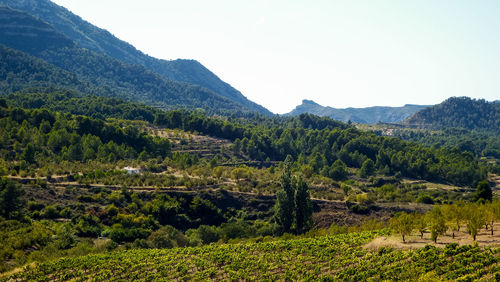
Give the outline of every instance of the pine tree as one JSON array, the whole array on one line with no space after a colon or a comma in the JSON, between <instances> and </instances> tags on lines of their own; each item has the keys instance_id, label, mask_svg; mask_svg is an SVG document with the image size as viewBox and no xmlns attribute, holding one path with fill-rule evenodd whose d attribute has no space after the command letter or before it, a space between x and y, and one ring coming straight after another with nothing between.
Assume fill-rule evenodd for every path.
<instances>
[{"instance_id":1,"label":"pine tree","mask_svg":"<svg viewBox=\"0 0 500 282\"><path fill-rule=\"evenodd\" d=\"M492 191L490 185L488 181L484 180L485 181L480 181L477 186L477 189L474 196L475 200L478 201L482 199L487 201L491 201L492 199Z\"/></svg>"},{"instance_id":2,"label":"pine tree","mask_svg":"<svg viewBox=\"0 0 500 282\"><path fill-rule=\"evenodd\" d=\"M24 193L22 186L17 183L6 178L2 177L0 180L0 216L6 218L6 219L15 218L19 216L23 205L23 201L21 197Z\"/></svg>"},{"instance_id":3,"label":"pine tree","mask_svg":"<svg viewBox=\"0 0 500 282\"><path fill-rule=\"evenodd\" d=\"M373 175L375 169L374 162L370 159L366 159L363 163L359 171L359 176L365 178L369 177L369 176Z\"/></svg>"}]
</instances>

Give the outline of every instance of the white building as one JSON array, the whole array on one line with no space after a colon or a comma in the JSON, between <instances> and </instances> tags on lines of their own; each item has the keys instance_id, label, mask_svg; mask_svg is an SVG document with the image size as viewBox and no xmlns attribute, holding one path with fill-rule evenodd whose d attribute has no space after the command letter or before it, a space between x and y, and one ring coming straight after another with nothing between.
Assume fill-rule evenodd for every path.
<instances>
[{"instance_id":1,"label":"white building","mask_svg":"<svg viewBox=\"0 0 500 282\"><path fill-rule=\"evenodd\" d=\"M123 170L125 170L127 174L136 174L140 173L140 169L138 168L128 167L124 167Z\"/></svg>"}]
</instances>

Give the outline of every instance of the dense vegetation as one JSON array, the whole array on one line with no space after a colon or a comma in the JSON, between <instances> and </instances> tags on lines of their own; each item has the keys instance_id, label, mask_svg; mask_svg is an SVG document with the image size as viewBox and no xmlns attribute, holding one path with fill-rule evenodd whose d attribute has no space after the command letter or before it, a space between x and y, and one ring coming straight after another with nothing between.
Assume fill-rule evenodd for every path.
<instances>
[{"instance_id":1,"label":"dense vegetation","mask_svg":"<svg viewBox=\"0 0 500 282\"><path fill-rule=\"evenodd\" d=\"M69 186L61 190L49 185L45 182L38 182L25 188L14 181L0 177L0 235L3 245L0 255L0 272L30 261L37 261L64 256L117 249L119 244L132 248L168 248L180 246L195 246L219 241L226 242L237 239L278 235L282 234L281 229L271 221L272 215L267 208L254 210L250 207L242 207L241 202L225 192L192 194L181 193L172 197L162 193L140 192L133 192L126 188L115 190L107 188L77 188ZM109 239L103 241L104 245L96 246L91 242L101 236ZM23 194L31 195L27 201Z\"/></svg>"},{"instance_id":2,"label":"dense vegetation","mask_svg":"<svg viewBox=\"0 0 500 282\"><path fill-rule=\"evenodd\" d=\"M185 82L190 84L199 85L235 102L251 112L258 112L264 115L272 115L269 111L263 107L249 100L238 91L220 79L214 74L198 62L194 60L184 60L180 59L170 61L157 59L146 55L141 52L128 43L120 40L107 31L92 25L86 21L62 7L47 0L31 0L27 1L7 0L0 0L0 3L11 7L18 10L24 11L48 23L70 40L76 42L79 46L83 47L101 55L105 55L123 62L140 65L170 80ZM17 25L17 28L21 30L31 26L24 24ZM30 45L24 46L20 44L15 45L25 47ZM6 20L13 20L7 17ZM23 30L26 34L27 29ZM19 37L17 42L20 42Z\"/></svg>"},{"instance_id":3,"label":"dense vegetation","mask_svg":"<svg viewBox=\"0 0 500 282\"><path fill-rule=\"evenodd\" d=\"M93 93L93 88L91 84L82 82L76 75L56 67L40 59L35 58L24 53L4 46L0 44L0 93L5 94L15 92L27 88L56 86L83 91L87 93Z\"/></svg>"},{"instance_id":4,"label":"dense vegetation","mask_svg":"<svg viewBox=\"0 0 500 282\"><path fill-rule=\"evenodd\" d=\"M169 250L139 250L115 252L103 255L92 255L74 258L66 258L51 262L43 263L31 268L26 268L21 272L7 278L29 280L51 277L65 280L77 278L104 280L138 279L151 280L220 280L224 279L239 280L265 279L274 280L299 280L306 279L330 281L341 280L413 280L417 279L430 280L451 279L449 280L499 279L499 249L483 249L478 246L461 246L451 244L442 249L432 246L413 251L403 251L390 248L382 248L377 251L366 250L362 246L376 236L385 232L364 232L350 234L291 240L283 240L260 243L214 245L192 248L180 248Z\"/></svg>"},{"instance_id":5,"label":"dense vegetation","mask_svg":"<svg viewBox=\"0 0 500 282\"><path fill-rule=\"evenodd\" d=\"M45 109L27 110L19 108L10 108L0 107L0 134L1 138L0 147L0 156L5 161L17 161L18 169L41 163L65 160L80 161L87 161L97 159L103 161L112 161L125 158L137 158L140 153L145 152L152 155L164 157L170 154L171 145L168 140L150 136L140 131L135 127L131 126L123 128L112 124L108 124L101 120L89 118L84 116L77 116L49 111Z\"/></svg>"},{"instance_id":6,"label":"dense vegetation","mask_svg":"<svg viewBox=\"0 0 500 282\"><path fill-rule=\"evenodd\" d=\"M116 96L135 101L139 101L168 108L202 108L211 113L226 114L248 114L258 110L270 114L266 110L243 98L239 99L250 105L251 109L237 101L230 99L198 85L178 82L163 77L140 65L130 64L108 56L104 54L97 53L73 44L66 44L69 40L51 26L28 14L3 6L0 10L0 15L5 23L0 30L0 43L12 48L16 48L63 70L75 75L79 80L89 84L90 92L97 93L101 96ZM7 80L6 89L23 87L12 80ZM13 71L8 63L2 71L8 73ZM58 76L54 77L50 73L57 86L61 86ZM53 42L53 45L44 44L44 42ZM24 84L32 81L25 78ZM32 40L32 36L36 36L37 40ZM29 63L25 68L30 70ZM79 85L69 85L75 88Z\"/></svg>"},{"instance_id":7,"label":"dense vegetation","mask_svg":"<svg viewBox=\"0 0 500 282\"><path fill-rule=\"evenodd\" d=\"M0 45L0 233L0 280L62 280L75 279L114 280L208 280L300 280L380 280L499 279L499 249L478 246L460 246L454 242L456 235L486 244L485 235L495 241L495 226L500 218L500 202L491 186L496 176L487 172L500 172L495 159L500 156L498 104L455 97L410 119L410 125L427 123L431 129L402 129L391 132L400 139L355 129L352 125L308 114L291 117L269 117L267 110L251 102L195 61L160 61L143 54L104 31L94 27L49 1L0 1L39 15L40 19L0 5L0 42L8 46ZM411 243L416 239L429 246L409 251L370 245L369 241L379 236ZM442 242L453 242L442 249L432 246ZM206 87L169 80L165 77L202 85ZM389 238L389 226L398 237Z\"/></svg>"},{"instance_id":8,"label":"dense vegetation","mask_svg":"<svg viewBox=\"0 0 500 282\"><path fill-rule=\"evenodd\" d=\"M471 130L479 130L500 132L500 103L496 102L488 102L481 99L477 100L466 97L453 97L448 99L440 104L422 110L416 113L405 122L409 125L441 129L455 127L463 128Z\"/></svg>"},{"instance_id":9,"label":"dense vegetation","mask_svg":"<svg viewBox=\"0 0 500 282\"><path fill-rule=\"evenodd\" d=\"M8 45L12 48L27 52L36 52L40 50L64 47L71 47L75 45L72 41L61 33L53 32L50 25L42 22L24 13L12 13L12 11L9 7L1 5L0 8L0 35L4 44ZM24 33L31 34L32 38L26 37L19 37L18 33ZM34 41L37 43L31 42L29 41Z\"/></svg>"},{"instance_id":10,"label":"dense vegetation","mask_svg":"<svg viewBox=\"0 0 500 282\"><path fill-rule=\"evenodd\" d=\"M471 131L466 129L454 128L448 128L441 131L437 131L419 130L417 131L405 129L397 129L392 132L394 136L404 140L416 142L430 147L455 149L461 151L466 151L471 153L477 157L489 157L500 158L500 135L498 132L486 131Z\"/></svg>"},{"instance_id":11,"label":"dense vegetation","mask_svg":"<svg viewBox=\"0 0 500 282\"><path fill-rule=\"evenodd\" d=\"M130 102L122 99L90 95L82 95L75 91L50 88L26 89L26 90L8 95L4 97L9 104L27 109L37 109L44 108L53 111L65 112L76 115L83 115L94 118L103 120L111 118L125 120L142 120L150 123L154 122L155 116L161 112L159 109L137 103Z\"/></svg>"},{"instance_id":12,"label":"dense vegetation","mask_svg":"<svg viewBox=\"0 0 500 282\"><path fill-rule=\"evenodd\" d=\"M308 115L290 118L266 118L258 116L248 119L208 117L198 112L164 111L112 98L93 98L61 91L53 93L17 93L0 100L2 175L44 177L28 185L40 193L57 194L49 182L57 164L61 162L61 176L70 181L85 184L99 183L119 185L109 188L90 187L88 193L66 186L63 198L73 198L68 205L59 205L38 200L34 196L24 197L20 186L3 178L2 185L8 193L2 194L3 203L14 203L10 208L3 208L1 216L6 219L2 234L7 247L2 254L4 261L14 260L13 265L55 257L111 250L123 243L132 248L145 248L200 245L212 242L277 235L287 232L304 233L312 227L312 205L309 194L309 183L318 174L341 182L351 210L356 213L368 213L367 204L386 199L399 200L412 198L405 191L383 181L362 193L349 191L360 185L348 179L352 174L348 169L357 169L360 180L382 174L407 175L413 169L426 169L425 165L434 163L443 166L441 172L456 173L448 180L470 185L483 179L482 170L472 156L453 151L426 149L418 145L362 132L339 122ZM203 133L234 140L231 150L236 158L256 160L270 159L279 161L290 155L284 165L261 170L242 166L234 168L219 166L220 158L202 159L187 153L171 152L172 144L166 139L148 133L147 126L152 120L154 125ZM215 206L213 197L185 195L172 197L159 193L130 192L126 187L146 185L156 187L209 185L220 182L229 176L241 192L247 184L259 191L260 187L273 187L270 192L277 193L277 203L274 211L268 207L247 213L240 207L232 209L227 205ZM145 172L129 176L119 168L139 161ZM398 161L406 158L417 161L424 157L430 160L416 168L402 164L395 166ZM91 247L85 238L95 238L99 236L111 238L103 247ZM139 113L144 118L138 123L121 119ZM93 113L98 119L69 113ZM280 192L275 180L278 175L282 175ZM25 241L19 242L16 238L20 232L24 234ZM38 252L26 251L34 243ZM24 109L11 105L21 105L35 109ZM421 201L435 201L431 195ZM183 172L184 176L174 175L175 170ZM54 219L66 219L61 222L53 222ZM220 198L228 195L221 191Z\"/></svg>"},{"instance_id":13,"label":"dense vegetation","mask_svg":"<svg viewBox=\"0 0 500 282\"><path fill-rule=\"evenodd\" d=\"M414 143L409 143L393 138L382 137L360 131L335 121L310 115L303 115L293 118L270 118L256 117L254 121L229 120L205 116L195 112L175 111L163 112L145 107L131 106L119 117L125 117L137 112L144 116L149 121L154 114L154 125L197 132L235 141L231 148L236 155L246 156L254 160L282 161L289 154L297 161L297 166L309 166L315 172L331 178L335 173L336 167L345 165L348 167L361 168L367 160L373 161L373 168L364 173L363 177L371 177L377 169L388 175L398 174L402 176L438 181L445 181L456 184L473 186L485 178L485 172L474 159L473 155L464 154L459 151L444 149L430 149ZM59 101L44 94L30 94L22 104L33 107L43 105L49 107L72 112L87 112L91 109L98 109L95 113L104 116L113 116L111 108L124 106L116 100L106 100L109 107L99 106L95 103L89 103L87 107L80 103L75 103L79 99L87 99L75 97L70 94L57 94L56 96L64 99ZM22 96L13 95L14 102L19 104ZM22 119L16 121L22 124Z\"/></svg>"}]
</instances>

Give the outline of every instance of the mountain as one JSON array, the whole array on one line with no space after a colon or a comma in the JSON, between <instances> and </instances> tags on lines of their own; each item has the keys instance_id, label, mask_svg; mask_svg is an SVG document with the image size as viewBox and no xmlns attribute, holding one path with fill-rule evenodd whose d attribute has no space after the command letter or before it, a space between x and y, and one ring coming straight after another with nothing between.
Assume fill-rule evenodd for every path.
<instances>
[{"instance_id":1,"label":"mountain","mask_svg":"<svg viewBox=\"0 0 500 282\"><path fill-rule=\"evenodd\" d=\"M2 55L23 58L18 62L11 60L16 69L11 75L12 66L3 62L0 71L7 75L16 76L16 79L8 79L3 82L0 91L6 93L13 89L20 90L26 87L47 86L56 86L69 87L90 94L124 98L166 108L201 108L210 113L225 114L239 113L244 114L249 114L253 111L238 103L201 86L169 80L151 71L140 65L125 63L119 60L80 47L48 24L24 12L11 9L6 6L0 6L0 44L6 44L7 48L1 48ZM33 70L30 61L34 61L40 66ZM9 48L19 48L25 55L20 54ZM34 71L38 73L37 78L30 74ZM67 81L67 76L71 76L73 80ZM42 59L47 65L34 58ZM29 72L29 76L22 75ZM21 66L26 67L24 71Z\"/></svg>"},{"instance_id":2,"label":"mountain","mask_svg":"<svg viewBox=\"0 0 500 282\"><path fill-rule=\"evenodd\" d=\"M42 60L13 49L8 48L0 44L0 93L5 94L18 91L29 88L46 87L57 86L63 88L72 89L92 94L93 90L100 91L96 86L82 81L74 74L56 67Z\"/></svg>"},{"instance_id":3,"label":"mountain","mask_svg":"<svg viewBox=\"0 0 500 282\"><path fill-rule=\"evenodd\" d=\"M117 38L107 31L99 28L91 24L64 8L48 0L0 0L0 4L8 5L12 8L24 11L37 17L50 24L57 30L75 42L81 47L85 48L100 54L104 54L111 57L128 63L141 65L151 71L155 72L164 77L173 80L202 86L220 95L236 102L251 111L255 111L265 115L272 115L272 113L263 107L249 100L238 91L223 81L197 61L193 60L162 60L154 58L143 53L130 44Z\"/></svg>"},{"instance_id":4,"label":"mountain","mask_svg":"<svg viewBox=\"0 0 500 282\"><path fill-rule=\"evenodd\" d=\"M310 100L303 100L302 104L297 107L289 113L284 115L295 116L305 113L309 113L320 116L326 116L336 120L344 121L345 122L349 121L368 124L374 124L379 122L390 123L394 123L402 121L414 113L428 106L416 105L406 105L402 107L388 107L378 106L362 108L350 108L340 109L322 106Z\"/></svg>"},{"instance_id":5,"label":"mountain","mask_svg":"<svg viewBox=\"0 0 500 282\"><path fill-rule=\"evenodd\" d=\"M51 26L36 19L24 13L18 13L6 6L0 6L0 27L1 41L13 48L29 52L34 52L38 50L50 49L68 47L74 47L74 42L59 32L55 32Z\"/></svg>"},{"instance_id":6,"label":"mountain","mask_svg":"<svg viewBox=\"0 0 500 282\"><path fill-rule=\"evenodd\" d=\"M467 97L452 97L439 104L425 109L416 113L407 119L405 123L411 126L423 127L440 129L448 127L458 127L470 130L479 130L494 131L500 134L500 103L496 102L489 102L483 99L474 99Z\"/></svg>"}]
</instances>

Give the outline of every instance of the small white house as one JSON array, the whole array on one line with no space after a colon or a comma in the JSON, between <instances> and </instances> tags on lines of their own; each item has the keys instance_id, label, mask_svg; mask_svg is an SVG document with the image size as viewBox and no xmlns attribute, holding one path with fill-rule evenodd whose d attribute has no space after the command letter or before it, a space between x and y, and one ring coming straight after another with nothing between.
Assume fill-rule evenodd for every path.
<instances>
[{"instance_id":1,"label":"small white house","mask_svg":"<svg viewBox=\"0 0 500 282\"><path fill-rule=\"evenodd\" d=\"M127 174L136 174L140 173L140 169L138 168L128 167L124 167L123 170L125 170Z\"/></svg>"}]
</instances>

